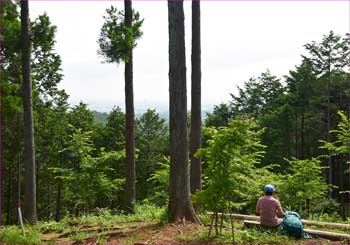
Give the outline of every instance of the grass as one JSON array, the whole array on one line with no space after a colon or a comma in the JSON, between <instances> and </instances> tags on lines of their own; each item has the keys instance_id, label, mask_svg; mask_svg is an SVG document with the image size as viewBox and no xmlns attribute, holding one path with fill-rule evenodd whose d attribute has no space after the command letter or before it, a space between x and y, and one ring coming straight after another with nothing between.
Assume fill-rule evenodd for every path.
<instances>
[{"instance_id":1,"label":"grass","mask_svg":"<svg viewBox=\"0 0 350 245\"><path fill-rule=\"evenodd\" d=\"M165 209L157 207L152 205L146 204L141 205L137 204L135 207L133 214L129 214L121 213L117 215L112 215L110 211L105 209L100 211L97 215L84 215L78 218L76 222L81 225L111 225L116 223L135 222L148 222L156 220L160 220L164 215Z\"/></svg>"},{"instance_id":2,"label":"grass","mask_svg":"<svg viewBox=\"0 0 350 245\"><path fill-rule=\"evenodd\" d=\"M41 244L42 242L40 239L40 235L39 231L28 226L25 227L25 234L23 237L22 231L19 227L15 226L9 226L7 227L3 227L1 231L0 240L2 244Z\"/></svg>"},{"instance_id":3,"label":"grass","mask_svg":"<svg viewBox=\"0 0 350 245\"><path fill-rule=\"evenodd\" d=\"M102 232L112 228L115 230L116 228L125 231L136 225L155 223L163 221L166 214L165 209L146 204L141 205L136 205L134 214L130 214L120 213L116 215L112 215L110 211L105 209L100 210L94 214L86 215L76 218L70 217L66 217L59 222L51 221L40 222L33 226L25 226L26 234L23 236L20 228L16 226L3 227L1 234L1 244L34 244L62 242L63 241L67 242L84 243L87 237L96 237L96 243L102 244L107 242L108 236L99 233L95 228L101 228ZM208 237L208 233L211 216L204 214L200 214L199 216L203 224L207 224L207 226L195 226L191 232L185 231L173 236L177 243L211 243L220 244L232 243L231 225L228 219L224 221L224 227L221 235L215 235L215 229L213 229L211 237ZM235 243L243 243L288 244L292 244L298 241L277 233L277 232L253 229L247 229L243 227L243 222L239 220L234 220L235 234ZM138 232L127 236L123 241L125 243L136 243L142 240L142 233ZM331 229L323 227L316 228L320 229L342 233L350 233L350 230ZM51 238L51 235L56 236L56 234L68 233L67 237L54 240L59 238ZM47 233L50 237L51 241L41 241L40 237ZM325 220L320 217L314 216L314 220ZM159 231L164 232L160 226ZM317 227L309 227L314 229Z\"/></svg>"},{"instance_id":4,"label":"grass","mask_svg":"<svg viewBox=\"0 0 350 245\"><path fill-rule=\"evenodd\" d=\"M249 229L244 228L243 221L234 220L234 237L235 243L252 244L260 243L271 244L295 244L296 240L287 236L282 235L274 231L265 230ZM209 227L204 227L201 229L199 229L195 235L199 243L224 244L232 244L233 240L231 228L231 223L225 219L224 223L224 227L222 230L222 234L215 235L215 229L213 228L211 237L208 236ZM200 217L203 223L210 224L210 216L206 215L202 216L202 214ZM185 242L189 242L188 240Z\"/></svg>"}]
</instances>

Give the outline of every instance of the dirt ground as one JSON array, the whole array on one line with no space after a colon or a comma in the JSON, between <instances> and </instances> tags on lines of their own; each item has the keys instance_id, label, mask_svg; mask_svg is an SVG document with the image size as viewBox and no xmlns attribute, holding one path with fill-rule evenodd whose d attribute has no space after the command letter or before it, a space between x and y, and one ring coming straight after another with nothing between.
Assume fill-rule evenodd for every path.
<instances>
[{"instance_id":1,"label":"dirt ground","mask_svg":"<svg viewBox=\"0 0 350 245\"><path fill-rule=\"evenodd\" d=\"M196 244L203 244L197 232L202 229L208 230L203 225L189 223L183 224L168 224L152 223L132 222L134 223L120 224L110 227L88 226L82 226L77 228L74 232L58 233L53 233L43 234L42 239L45 242L60 244L94 244L98 243L119 244L189 244L187 243ZM325 243L325 240L313 239L303 239L298 240L297 244L318 244ZM74 234L79 233L77 232L85 234L80 239L75 241Z\"/></svg>"}]
</instances>

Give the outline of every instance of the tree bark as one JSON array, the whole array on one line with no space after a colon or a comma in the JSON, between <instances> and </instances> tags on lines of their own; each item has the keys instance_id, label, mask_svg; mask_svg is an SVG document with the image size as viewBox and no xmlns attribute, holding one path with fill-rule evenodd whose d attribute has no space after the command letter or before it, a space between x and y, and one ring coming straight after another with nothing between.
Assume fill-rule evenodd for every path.
<instances>
[{"instance_id":1,"label":"tree bark","mask_svg":"<svg viewBox=\"0 0 350 245\"><path fill-rule=\"evenodd\" d=\"M34 133L33 113L32 102L32 88L30 59L31 57L31 44L29 32L29 7L28 0L24 0L20 2L21 4L21 39L22 55L23 97L24 130L24 148L25 174L24 202L23 205L24 217L27 222L31 224L35 223L37 221L36 200L36 179L35 156Z\"/></svg>"},{"instance_id":2,"label":"tree bark","mask_svg":"<svg viewBox=\"0 0 350 245\"><path fill-rule=\"evenodd\" d=\"M331 138L330 133L331 128L330 109L330 99L331 79L331 62L329 57L329 65L328 76L329 76L327 84L327 110L326 114L327 118L327 136L326 141L329 142L330 142ZM332 157L330 156L330 152L328 149L328 153L329 157L327 158L328 170L328 184L333 185L333 170ZM333 192L331 187L328 194L328 195L329 198L333 198Z\"/></svg>"},{"instance_id":3,"label":"tree bark","mask_svg":"<svg viewBox=\"0 0 350 245\"><path fill-rule=\"evenodd\" d=\"M11 197L12 189L12 180L11 165L9 165L7 171L8 169L8 173L7 178L8 178L7 195L6 215L7 214L6 220L6 224L8 225L10 224L11 210L11 203L12 195Z\"/></svg>"},{"instance_id":4,"label":"tree bark","mask_svg":"<svg viewBox=\"0 0 350 245\"><path fill-rule=\"evenodd\" d=\"M169 190L169 201L168 212L170 221L175 222L185 219L196 222L198 221L191 201L188 156L187 125L187 115L186 72L185 43L183 1L174 1L168 0L169 43L169 111L170 115L169 119L170 139L170 167Z\"/></svg>"},{"instance_id":5,"label":"tree bark","mask_svg":"<svg viewBox=\"0 0 350 245\"><path fill-rule=\"evenodd\" d=\"M200 22L200 0L192 0L192 43L191 70L192 68L191 79L192 84L191 93L191 146L190 144L191 153L190 151L191 160L190 177L191 193L195 193L196 191L201 190L201 173L202 169L201 164L201 158L194 157L194 155L199 148L201 148L201 137L202 139L201 130L202 125L201 118L201 55Z\"/></svg>"},{"instance_id":6,"label":"tree bark","mask_svg":"<svg viewBox=\"0 0 350 245\"><path fill-rule=\"evenodd\" d=\"M125 208L127 212L133 212L134 205L135 201L135 162L135 127L134 110L133 87L133 54L131 49L127 59L125 62L125 95L126 117L126 128L125 132L126 148L126 156L127 172L126 178L125 201ZM132 24L132 4L131 0L124 0L125 12L125 23L126 27L131 28Z\"/></svg>"},{"instance_id":7,"label":"tree bark","mask_svg":"<svg viewBox=\"0 0 350 245\"><path fill-rule=\"evenodd\" d=\"M56 212L55 219L57 222L61 220L61 195L62 185L62 181L60 178L58 181L58 186L56 201Z\"/></svg>"},{"instance_id":8,"label":"tree bark","mask_svg":"<svg viewBox=\"0 0 350 245\"><path fill-rule=\"evenodd\" d=\"M301 143L300 152L300 159L303 160L305 159L305 111L303 107L301 114L301 127L300 136L301 140L300 138Z\"/></svg>"}]
</instances>

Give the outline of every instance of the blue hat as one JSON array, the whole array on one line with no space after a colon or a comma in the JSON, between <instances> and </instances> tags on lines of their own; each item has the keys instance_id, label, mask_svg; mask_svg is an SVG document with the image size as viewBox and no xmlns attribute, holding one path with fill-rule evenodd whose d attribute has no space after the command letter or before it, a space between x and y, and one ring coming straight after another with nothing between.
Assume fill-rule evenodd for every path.
<instances>
[{"instance_id":1,"label":"blue hat","mask_svg":"<svg viewBox=\"0 0 350 245\"><path fill-rule=\"evenodd\" d=\"M265 193L274 193L275 191L275 189L273 185L269 184L268 184L266 185L265 185L264 189Z\"/></svg>"}]
</instances>

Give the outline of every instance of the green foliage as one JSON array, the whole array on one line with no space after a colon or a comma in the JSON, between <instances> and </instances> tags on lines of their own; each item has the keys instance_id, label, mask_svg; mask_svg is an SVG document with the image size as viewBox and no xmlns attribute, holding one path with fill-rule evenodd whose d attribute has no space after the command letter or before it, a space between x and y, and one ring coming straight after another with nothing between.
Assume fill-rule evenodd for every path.
<instances>
[{"instance_id":1,"label":"green foliage","mask_svg":"<svg viewBox=\"0 0 350 245\"><path fill-rule=\"evenodd\" d=\"M164 119L160 117L156 110L152 110L148 109L141 117L137 119L136 126L136 148L140 151L136 163L136 167L137 187L143 187L141 188L137 188L137 198L142 200L142 199L151 197L154 193L159 191L159 184L148 180L156 171L162 168L158 163L164 160L163 156L168 154L169 146L168 129Z\"/></svg>"},{"instance_id":2,"label":"green foliage","mask_svg":"<svg viewBox=\"0 0 350 245\"><path fill-rule=\"evenodd\" d=\"M103 145L106 149L107 151L116 150L120 150L124 149L125 145L125 113L123 112L122 111L120 107L114 107L107 117L107 121L104 132L103 137L104 140Z\"/></svg>"},{"instance_id":3,"label":"green foliage","mask_svg":"<svg viewBox=\"0 0 350 245\"><path fill-rule=\"evenodd\" d=\"M324 178L322 174L323 167L320 166L321 161L317 158L311 158L313 159L300 160L294 159L288 161L290 165L289 173L285 175L284 183L281 187L280 197L282 202L282 205L286 205L293 210L300 212L305 211L309 212L311 207L315 205L326 196L329 187L326 183Z\"/></svg>"},{"instance_id":4,"label":"green foliage","mask_svg":"<svg viewBox=\"0 0 350 245\"><path fill-rule=\"evenodd\" d=\"M333 69L340 69L348 65L348 59L350 50L349 49L349 44L347 38L343 38L339 35L337 35L332 31L330 31L329 34L323 36L322 42L318 43L314 41L303 46L309 51L309 58L312 62L314 66L315 71L322 75L326 74L328 77Z\"/></svg>"},{"instance_id":5,"label":"green foliage","mask_svg":"<svg viewBox=\"0 0 350 245\"><path fill-rule=\"evenodd\" d=\"M227 104L223 103L222 103L219 105L214 106L214 108L213 113L207 113L207 117L205 121L205 125L208 127L216 127L227 126L229 122L232 118L232 114L231 109Z\"/></svg>"},{"instance_id":6,"label":"green foliage","mask_svg":"<svg viewBox=\"0 0 350 245\"><path fill-rule=\"evenodd\" d=\"M114 190L121 190L124 180L118 179L110 180L107 175L107 173L113 170L110 159L118 160L124 157L124 152L106 152L102 151L100 156L95 157L91 155L94 148L91 141L91 132L82 132L82 129L77 129L71 126L73 131L71 138L68 142L66 148L62 151L67 153L71 156L69 164L66 164L66 168L54 168L50 169L56 174L56 177L62 180L65 187L65 198L68 203L72 203L76 206L83 205L88 206L92 205L101 198L108 199L112 198L112 194Z\"/></svg>"},{"instance_id":7,"label":"green foliage","mask_svg":"<svg viewBox=\"0 0 350 245\"><path fill-rule=\"evenodd\" d=\"M278 174L274 173L273 169L274 167L278 168L278 165L270 165L270 166L258 168L254 169L253 176L255 177L249 183L249 187L247 190L247 203L246 208L249 212L250 213L255 213L255 210L258 199L263 195L264 195L264 186L269 183L273 183L276 189L275 197L279 197L279 193L284 183L284 179L282 174Z\"/></svg>"},{"instance_id":8,"label":"green foliage","mask_svg":"<svg viewBox=\"0 0 350 245\"><path fill-rule=\"evenodd\" d=\"M163 161L157 163L159 169L155 171L147 181L153 183L154 187L154 194L148 199L152 202L160 206L163 206L167 204L169 195L168 194L169 181L170 167L170 157L163 157Z\"/></svg>"},{"instance_id":9,"label":"green foliage","mask_svg":"<svg viewBox=\"0 0 350 245\"><path fill-rule=\"evenodd\" d=\"M100 48L98 51L98 54L105 58L106 62L113 63L119 63L122 61L127 61L130 51L137 45L136 40L140 38L142 35L141 27L143 22L138 12L133 11L132 18L132 24L131 28L126 26L124 20L125 11L118 11L116 7L112 6L110 8L106 9L107 15L103 17L104 19L104 23L101 29L100 35L98 39L98 43Z\"/></svg>"},{"instance_id":10,"label":"green foliage","mask_svg":"<svg viewBox=\"0 0 350 245\"><path fill-rule=\"evenodd\" d=\"M22 229L16 226L9 226L7 227L3 227L1 231L0 238L2 244L41 244L40 236L39 232L34 229L27 227L25 228L26 232L25 231L25 236L22 235Z\"/></svg>"},{"instance_id":11,"label":"green foliage","mask_svg":"<svg viewBox=\"0 0 350 245\"><path fill-rule=\"evenodd\" d=\"M294 244L297 242L293 239L287 236L285 236L273 231L267 231L269 230L264 231L260 231L255 229L250 229L246 230L243 230L237 233L237 243L252 244L257 244L255 243L264 244Z\"/></svg>"},{"instance_id":12,"label":"green foliage","mask_svg":"<svg viewBox=\"0 0 350 245\"><path fill-rule=\"evenodd\" d=\"M47 101L55 99L55 97L59 97L63 91L59 91L57 87L58 83L63 79L61 64L61 59L59 55L55 53L54 46L56 41L55 38L57 27L51 23L49 16L45 13L39 16L35 21L31 23L32 43L33 43L32 60L31 64L32 70L32 77L35 82L35 88L40 94L43 100Z\"/></svg>"},{"instance_id":13,"label":"green foliage","mask_svg":"<svg viewBox=\"0 0 350 245\"><path fill-rule=\"evenodd\" d=\"M114 215L107 209L99 209L96 214L89 214L83 215L77 218L75 225L79 224L80 225L110 225L118 223L143 221L144 222L148 222L157 221L161 219L164 215L165 209L154 205L148 204L144 204L136 203L134 213L132 214L127 214L121 213Z\"/></svg>"},{"instance_id":14,"label":"green foliage","mask_svg":"<svg viewBox=\"0 0 350 245\"><path fill-rule=\"evenodd\" d=\"M319 201L312 207L311 212L312 213L320 216L321 217L324 215L332 215L330 216L338 215L339 209L339 204L336 200L332 199L325 198L325 199Z\"/></svg>"},{"instance_id":15,"label":"green foliage","mask_svg":"<svg viewBox=\"0 0 350 245\"><path fill-rule=\"evenodd\" d=\"M234 235L235 237L235 244L295 244L296 240L287 236L282 235L277 232L267 230L249 229L243 229L243 227L238 227L242 224L234 223L235 227L235 231ZM214 244L232 244L232 235L231 230L227 228L223 230L223 234L218 236L212 237L208 237L208 232L207 228L205 229L199 229L194 236L190 237L185 237L187 243ZM231 225L227 224L228 228ZM195 237L195 241L193 237Z\"/></svg>"},{"instance_id":16,"label":"green foliage","mask_svg":"<svg viewBox=\"0 0 350 245\"><path fill-rule=\"evenodd\" d=\"M247 192L250 187L250 183L254 176L255 165L258 164L264 152L260 150L264 147L260 142L259 138L262 132L256 130L257 125L253 120L249 119L243 120L241 119L231 120L228 127L222 127L218 129L212 128L206 128L204 132L210 138L207 142L208 146L199 150L197 155L204 158L208 165L204 173L205 177L204 187L202 191L195 195L195 201L208 210L221 211L225 211L231 206L237 211L242 209L248 203L248 197Z\"/></svg>"},{"instance_id":17,"label":"green foliage","mask_svg":"<svg viewBox=\"0 0 350 245\"><path fill-rule=\"evenodd\" d=\"M338 110L338 114L340 118L337 129L331 130L330 132L334 134L336 138L337 139L333 142L328 142L321 140L319 141L324 144L319 148L321 148L326 149L330 151L332 156L333 155L346 154L350 154L350 122L344 113Z\"/></svg>"},{"instance_id":18,"label":"green foliage","mask_svg":"<svg viewBox=\"0 0 350 245\"><path fill-rule=\"evenodd\" d=\"M66 222L62 221L61 222L51 221L41 221L43 222L38 222L35 226L41 233L45 233L54 232L60 233L67 229L67 225Z\"/></svg>"}]
</instances>

